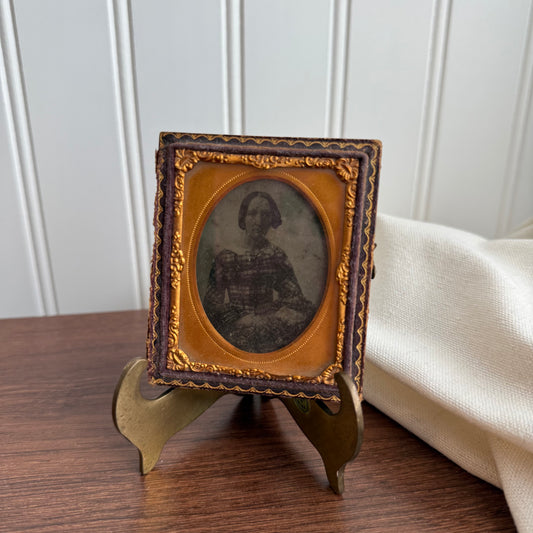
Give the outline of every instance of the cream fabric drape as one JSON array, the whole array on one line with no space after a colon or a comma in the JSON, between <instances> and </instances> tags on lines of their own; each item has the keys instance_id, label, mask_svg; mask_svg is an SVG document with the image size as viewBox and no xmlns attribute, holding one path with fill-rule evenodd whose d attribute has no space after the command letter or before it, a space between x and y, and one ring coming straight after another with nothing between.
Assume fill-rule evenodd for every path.
<instances>
[{"instance_id":1,"label":"cream fabric drape","mask_svg":"<svg viewBox=\"0 0 533 533\"><path fill-rule=\"evenodd\" d=\"M533 218L507 239L488 240L472 234L436 225L378 215L375 260L377 274L371 288L370 307L364 382L364 398L471 473L503 489L519 532L533 532Z\"/></svg>"}]
</instances>

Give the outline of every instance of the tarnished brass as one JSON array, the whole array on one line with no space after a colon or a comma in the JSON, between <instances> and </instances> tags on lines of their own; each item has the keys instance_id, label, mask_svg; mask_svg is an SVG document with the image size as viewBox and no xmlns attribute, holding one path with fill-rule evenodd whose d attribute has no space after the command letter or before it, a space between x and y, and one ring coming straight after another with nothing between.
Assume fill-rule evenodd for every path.
<instances>
[{"instance_id":1,"label":"tarnished brass","mask_svg":"<svg viewBox=\"0 0 533 533\"><path fill-rule=\"evenodd\" d=\"M346 464L354 460L359 453L362 442L364 425L361 404L353 380L344 373L336 373L335 378L340 394L340 409L335 415L322 400L292 399L281 399L298 425L320 454L323 461L330 486L335 493L340 494L344 491L344 471Z\"/></svg>"},{"instance_id":2,"label":"tarnished brass","mask_svg":"<svg viewBox=\"0 0 533 533\"><path fill-rule=\"evenodd\" d=\"M146 368L148 362L144 359L136 358L129 362L124 369L115 390L113 402L113 417L116 428L124 436L139 450L141 474L146 474L152 470L159 458L162 450L169 438L192 422L226 392L225 391L195 390L179 388L169 389L156 399L150 400L144 398L140 391L140 379ZM333 491L340 495L344 490L344 471L346 464L355 459L360 449L363 436L363 416L360 402L354 382L346 373L337 373L335 378L340 394L340 409L335 415L322 400L311 400L304 398L282 398L283 402L298 425L320 454L324 464L328 480Z\"/></svg>"},{"instance_id":3,"label":"tarnished brass","mask_svg":"<svg viewBox=\"0 0 533 533\"><path fill-rule=\"evenodd\" d=\"M153 469L159 458L162 450L169 438L192 422L206 410L219 398L225 393L221 391L214 391L179 389L169 389L156 399L148 400L141 395L140 388L140 379L147 366L146 359L136 358L129 362L124 369L115 389L112 411L115 425L119 432L131 442L139 450L141 474L146 474Z\"/></svg>"}]
</instances>

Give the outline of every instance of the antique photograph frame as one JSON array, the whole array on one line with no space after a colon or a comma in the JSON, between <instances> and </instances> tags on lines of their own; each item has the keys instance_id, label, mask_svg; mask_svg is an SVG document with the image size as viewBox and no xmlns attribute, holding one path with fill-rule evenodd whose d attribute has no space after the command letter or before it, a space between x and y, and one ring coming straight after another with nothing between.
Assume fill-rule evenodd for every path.
<instances>
[{"instance_id":1,"label":"antique photograph frame","mask_svg":"<svg viewBox=\"0 0 533 533\"><path fill-rule=\"evenodd\" d=\"M339 400L334 375L341 371L351 376L361 396L365 337L381 147L380 141L250 137L173 133L161 133L156 168L158 183L154 217L155 237L153 257L147 350L151 382L164 385L276 396Z\"/></svg>"}]
</instances>

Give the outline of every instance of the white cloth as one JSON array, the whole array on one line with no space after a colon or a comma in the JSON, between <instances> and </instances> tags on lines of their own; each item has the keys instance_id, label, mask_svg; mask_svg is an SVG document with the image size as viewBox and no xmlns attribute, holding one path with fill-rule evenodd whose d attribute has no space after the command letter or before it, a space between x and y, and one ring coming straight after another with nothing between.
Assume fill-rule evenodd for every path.
<instances>
[{"instance_id":1,"label":"white cloth","mask_svg":"<svg viewBox=\"0 0 533 533\"><path fill-rule=\"evenodd\" d=\"M533 239L533 219L508 239L488 240L462 231L431 224L379 215L376 230L376 278L372 281L363 393L366 400L384 412L469 472L503 489L519 532L533 532Z\"/></svg>"}]
</instances>

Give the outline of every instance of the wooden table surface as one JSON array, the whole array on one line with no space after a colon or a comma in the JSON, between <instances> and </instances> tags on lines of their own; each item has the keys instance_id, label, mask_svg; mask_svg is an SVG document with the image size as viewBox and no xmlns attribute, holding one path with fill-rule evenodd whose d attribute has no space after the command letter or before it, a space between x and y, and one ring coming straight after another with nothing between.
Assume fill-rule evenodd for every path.
<instances>
[{"instance_id":1,"label":"wooden table surface","mask_svg":"<svg viewBox=\"0 0 533 533\"><path fill-rule=\"evenodd\" d=\"M110 412L114 387L124 365L132 358L144 355L146 312L114 313L0 321L0 466L0 531L12 532L29 530L43 532L74 531L120 532L143 531L283 532L425 531L462 532L516 531L502 492L470 475L366 403L365 408L365 438L360 456L346 468L344 496L336 496L329 488L319 455L305 438L279 400L262 401L259 397L226 395L198 419L168 442L155 469L145 477L138 473L138 451L115 430ZM147 394L154 394L153 387L146 386Z\"/></svg>"}]
</instances>

